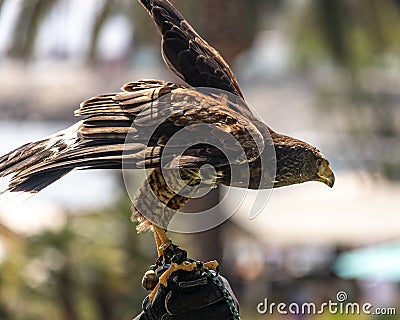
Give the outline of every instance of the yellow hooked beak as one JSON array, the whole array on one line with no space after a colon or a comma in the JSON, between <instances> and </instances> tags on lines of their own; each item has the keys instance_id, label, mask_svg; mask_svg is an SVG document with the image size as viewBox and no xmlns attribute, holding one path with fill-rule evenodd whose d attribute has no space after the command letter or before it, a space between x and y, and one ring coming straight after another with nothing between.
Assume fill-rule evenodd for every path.
<instances>
[{"instance_id":1,"label":"yellow hooked beak","mask_svg":"<svg viewBox=\"0 0 400 320\"><path fill-rule=\"evenodd\" d=\"M324 183L328 186L332 188L335 182L335 176L328 162L321 164L318 174L319 179L317 180Z\"/></svg>"}]
</instances>

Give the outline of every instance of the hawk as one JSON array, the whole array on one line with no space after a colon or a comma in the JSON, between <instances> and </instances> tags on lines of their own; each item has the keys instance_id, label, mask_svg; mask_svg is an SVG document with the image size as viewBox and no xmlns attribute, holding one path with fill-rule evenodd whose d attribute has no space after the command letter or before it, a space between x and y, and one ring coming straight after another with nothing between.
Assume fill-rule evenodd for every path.
<instances>
[{"instance_id":1,"label":"hawk","mask_svg":"<svg viewBox=\"0 0 400 320\"><path fill-rule=\"evenodd\" d=\"M327 159L319 150L305 142L276 132L258 119L247 105L235 76L220 54L199 35L168 0L139 0L155 22L162 36L162 56L169 68L187 84L183 85L157 80L141 80L123 85L121 92L96 96L82 103L75 114L83 119L67 129L42 140L23 145L0 158L0 177L12 175L8 188L3 194L16 193L37 193L74 169L120 169L124 164L131 169L151 169L146 182L139 190L133 202L133 219L139 222L138 227L140 231L153 228L160 254L170 245L164 231L175 211L179 211L201 184L220 184L253 189L281 187L311 181L320 181L332 188L334 181L334 175ZM199 134L199 129L190 129L197 124L209 125L211 137L220 137L221 146L229 150L229 156L206 141L185 144ZM169 141L184 129L188 129L181 146L179 138L175 139L170 153L164 154ZM276 170L263 170L263 159L271 159L271 151L276 162ZM197 87L220 90L209 94ZM205 165L211 166L210 174L200 171ZM178 170L180 181L176 182L173 173ZM174 145L179 149L183 145L184 152L174 152ZM188 186L193 188L186 192Z\"/></svg>"}]
</instances>

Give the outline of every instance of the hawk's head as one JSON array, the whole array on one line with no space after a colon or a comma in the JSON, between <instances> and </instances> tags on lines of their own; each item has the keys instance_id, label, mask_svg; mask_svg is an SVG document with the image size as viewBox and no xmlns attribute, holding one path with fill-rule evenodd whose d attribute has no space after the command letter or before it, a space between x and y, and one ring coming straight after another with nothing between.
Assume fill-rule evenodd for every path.
<instances>
[{"instance_id":1,"label":"hawk's head","mask_svg":"<svg viewBox=\"0 0 400 320\"><path fill-rule=\"evenodd\" d=\"M278 141L274 141L277 163L274 187L286 186L288 185L301 183L309 181L319 181L324 183L330 187L333 187L335 181L335 177L327 159L318 149L300 140L285 136L281 136Z\"/></svg>"}]
</instances>

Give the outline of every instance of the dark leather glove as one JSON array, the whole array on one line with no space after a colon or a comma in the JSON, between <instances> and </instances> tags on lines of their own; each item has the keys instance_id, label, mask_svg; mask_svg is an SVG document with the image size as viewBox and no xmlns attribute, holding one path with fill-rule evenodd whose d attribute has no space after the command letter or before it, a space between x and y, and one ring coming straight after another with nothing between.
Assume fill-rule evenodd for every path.
<instances>
[{"instance_id":1,"label":"dark leather glove","mask_svg":"<svg viewBox=\"0 0 400 320\"><path fill-rule=\"evenodd\" d=\"M169 277L167 288L161 285L151 303L147 296L143 303L143 312L133 320L189 320L200 320L204 319L211 320L227 320L234 319L233 314L221 288L215 284L211 278L202 271L176 271ZM227 280L221 276L218 277L221 287L226 289L229 293L233 300L232 301L237 311L239 307L238 302Z\"/></svg>"}]
</instances>

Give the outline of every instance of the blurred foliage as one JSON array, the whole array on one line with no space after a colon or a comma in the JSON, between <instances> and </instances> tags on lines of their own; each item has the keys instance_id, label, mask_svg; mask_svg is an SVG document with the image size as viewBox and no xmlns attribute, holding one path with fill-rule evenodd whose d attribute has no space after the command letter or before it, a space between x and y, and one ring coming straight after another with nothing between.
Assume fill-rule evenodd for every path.
<instances>
[{"instance_id":1,"label":"blurred foliage","mask_svg":"<svg viewBox=\"0 0 400 320\"><path fill-rule=\"evenodd\" d=\"M336 64L352 71L359 71L366 67L384 62L385 56L391 54L396 55L400 54L400 7L398 1L390 0L358 0L354 1L338 0L333 1L319 0L311 0L304 8L295 21L295 35L299 61L305 65L313 65L329 58Z\"/></svg>"},{"instance_id":2,"label":"blurred foliage","mask_svg":"<svg viewBox=\"0 0 400 320\"><path fill-rule=\"evenodd\" d=\"M76 215L69 215L66 225L60 231L45 231L37 235L28 237L22 242L14 246L0 266L0 314L2 320L54 319L76 320L81 319L129 319L139 313L139 308L146 293L141 287L141 279L145 271L153 261L156 253L152 234L137 235L133 224L129 223L129 201L124 198L112 207L100 212L89 212Z\"/></svg>"},{"instance_id":3,"label":"blurred foliage","mask_svg":"<svg viewBox=\"0 0 400 320\"><path fill-rule=\"evenodd\" d=\"M20 58L24 58L32 54L39 29L45 17L51 10L58 1L53 0L33 0L29 1L24 1L21 7L15 28L14 34L15 36L9 52L10 56Z\"/></svg>"},{"instance_id":4,"label":"blurred foliage","mask_svg":"<svg viewBox=\"0 0 400 320\"><path fill-rule=\"evenodd\" d=\"M238 53L251 46L259 23L260 9L263 5L263 0L251 0L251 7L248 0L232 0L228 2L205 0L200 1L196 0L172 1L192 23L201 34L206 35L207 39L224 53L227 60L231 60ZM126 15L135 31L134 43L132 40L132 50L134 45L146 45L159 43L159 34L151 30L155 28L149 18L136 0L102 0L99 4L90 35L90 39L87 57L89 62L96 62L98 55L98 50L97 46L101 32L111 18L117 15ZM9 52L10 57L28 59L32 55L38 32L46 17L56 5L63 0L23 0L20 8L17 22L15 26L13 40ZM6 1L13 0L1 0L0 7ZM222 11L225 19L220 19ZM134 24L141 27L134 28ZM274 4L277 1L269 1ZM210 18L214 23L210 24Z\"/></svg>"},{"instance_id":5,"label":"blurred foliage","mask_svg":"<svg viewBox=\"0 0 400 320\"><path fill-rule=\"evenodd\" d=\"M321 71L324 76L320 77L318 85L321 93L319 104L321 113L325 115L330 111L340 118L340 122L345 124L344 130L353 134L354 150L359 150L362 165L370 172L379 174L389 179L400 180L400 150L397 142L400 137L400 96L398 92L398 70L400 63L400 8L399 1L389 0L358 0L354 1L338 0L333 1L310 0L295 20L293 30L298 63L302 68Z\"/></svg>"},{"instance_id":6,"label":"blurred foliage","mask_svg":"<svg viewBox=\"0 0 400 320\"><path fill-rule=\"evenodd\" d=\"M20 7L17 21L14 27L14 34L9 53L11 57L23 59L27 60L32 56L34 47L37 40L38 33L47 16L50 14L52 9L62 2L62 0L23 0ZM130 21L132 21L132 11L128 10L133 8L129 4L130 0L118 1L110 0L99 1L98 11L89 36L90 40L87 56L89 62L95 60L97 53L97 45L100 33L110 18L115 15L122 14L128 15ZM3 0L0 4L0 8L3 3L8 0Z\"/></svg>"}]
</instances>

